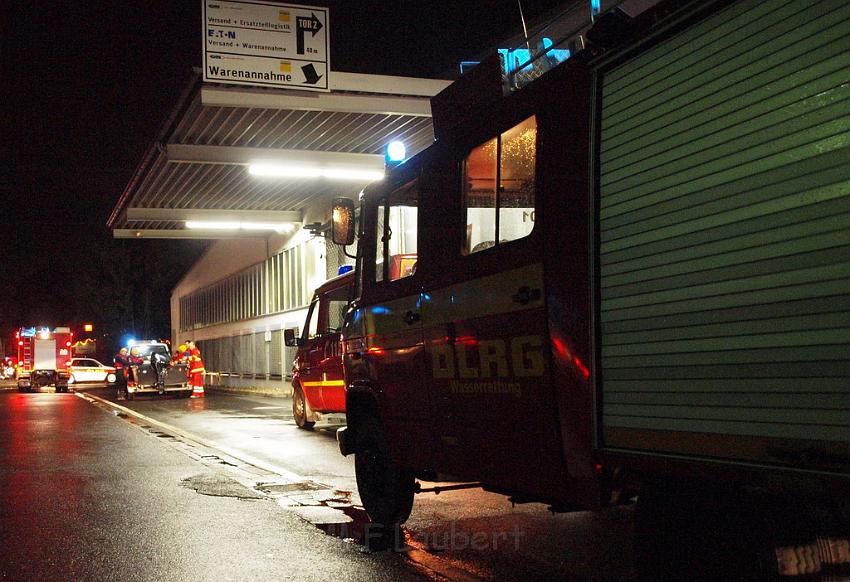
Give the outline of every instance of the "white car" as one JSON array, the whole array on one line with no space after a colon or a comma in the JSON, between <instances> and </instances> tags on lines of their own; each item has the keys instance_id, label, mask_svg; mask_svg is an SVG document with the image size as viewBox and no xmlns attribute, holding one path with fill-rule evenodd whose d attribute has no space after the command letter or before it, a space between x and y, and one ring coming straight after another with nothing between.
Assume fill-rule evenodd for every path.
<instances>
[{"instance_id":1,"label":"white car","mask_svg":"<svg viewBox=\"0 0 850 582\"><path fill-rule=\"evenodd\" d=\"M116 367L107 366L96 360L89 358L71 358L69 368L70 377L69 384L77 384L90 382L109 383L115 383L116 379Z\"/></svg>"}]
</instances>

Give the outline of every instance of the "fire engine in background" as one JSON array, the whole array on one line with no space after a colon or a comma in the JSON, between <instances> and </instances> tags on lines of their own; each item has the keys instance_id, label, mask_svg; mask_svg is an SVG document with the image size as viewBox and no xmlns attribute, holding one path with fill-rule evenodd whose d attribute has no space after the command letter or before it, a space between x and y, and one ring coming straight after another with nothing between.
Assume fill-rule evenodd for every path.
<instances>
[{"instance_id":1,"label":"fire engine in background","mask_svg":"<svg viewBox=\"0 0 850 582\"><path fill-rule=\"evenodd\" d=\"M333 422L333 415L345 413L345 389L340 332L344 313L350 300L354 281L352 272L347 272L329 280L316 289L307 314L301 337L295 337L293 329L284 330L286 346L299 348L293 363L293 418L300 428L311 429L318 420Z\"/></svg>"},{"instance_id":2,"label":"fire engine in background","mask_svg":"<svg viewBox=\"0 0 850 582\"><path fill-rule=\"evenodd\" d=\"M353 453L360 496L373 522L394 527L409 516L418 479L469 481L521 501L543 501L557 510L594 509L635 499L638 563L660 579L771 579L777 575L827 575L850 567L850 236L850 58L850 4L759 0L668 0L633 19L618 11L599 18L587 37L596 42L522 88L504 96L500 62L490 58L431 101L436 142L362 194L354 299L343 326L348 426L337 433L343 455ZM339 199L334 206L333 241L352 244L354 202ZM398 254L417 254L417 264L401 276L388 270ZM598 48L617 37L629 39L619 47Z\"/></svg>"},{"instance_id":3,"label":"fire engine in background","mask_svg":"<svg viewBox=\"0 0 850 582\"><path fill-rule=\"evenodd\" d=\"M32 327L18 329L15 334L18 364L16 376L18 390L22 392L52 386L59 392L67 392L70 375L68 368L72 355L73 332L67 327L57 327L52 330L46 327L39 328Z\"/></svg>"}]
</instances>

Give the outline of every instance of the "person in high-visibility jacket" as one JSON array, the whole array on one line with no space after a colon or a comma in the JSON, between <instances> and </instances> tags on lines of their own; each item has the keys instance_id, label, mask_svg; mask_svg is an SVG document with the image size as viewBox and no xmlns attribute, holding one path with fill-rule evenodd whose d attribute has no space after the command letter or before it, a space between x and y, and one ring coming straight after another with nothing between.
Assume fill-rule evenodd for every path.
<instances>
[{"instance_id":1,"label":"person in high-visibility jacket","mask_svg":"<svg viewBox=\"0 0 850 582\"><path fill-rule=\"evenodd\" d=\"M114 357L114 365L116 369L116 380L117 396L119 399L126 398L128 377L130 362L130 356L128 348L122 347Z\"/></svg>"},{"instance_id":2,"label":"person in high-visibility jacket","mask_svg":"<svg viewBox=\"0 0 850 582\"><path fill-rule=\"evenodd\" d=\"M192 340L184 342L188 349L188 361L189 367L188 372L189 384L192 388L192 398L199 398L204 396L204 365L200 351Z\"/></svg>"},{"instance_id":3,"label":"person in high-visibility jacket","mask_svg":"<svg viewBox=\"0 0 850 582\"><path fill-rule=\"evenodd\" d=\"M174 353L171 359L171 364L184 364L188 362L188 348L185 344L181 344L178 348Z\"/></svg>"}]
</instances>

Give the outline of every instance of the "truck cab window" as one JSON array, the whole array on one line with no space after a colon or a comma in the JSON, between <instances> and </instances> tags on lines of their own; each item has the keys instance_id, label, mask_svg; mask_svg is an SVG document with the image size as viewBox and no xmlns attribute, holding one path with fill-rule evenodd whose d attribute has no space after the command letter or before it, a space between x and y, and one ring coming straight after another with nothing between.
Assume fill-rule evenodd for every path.
<instances>
[{"instance_id":1,"label":"truck cab window","mask_svg":"<svg viewBox=\"0 0 850 582\"><path fill-rule=\"evenodd\" d=\"M327 303L328 319L328 331L333 332L341 330L345 313L349 302L349 287L342 287L326 294L323 300Z\"/></svg>"},{"instance_id":2,"label":"truck cab window","mask_svg":"<svg viewBox=\"0 0 850 582\"><path fill-rule=\"evenodd\" d=\"M306 340L312 339L316 337L320 331L318 327L319 313L319 297L314 297L309 308L307 318L305 323L303 339Z\"/></svg>"},{"instance_id":3,"label":"truck cab window","mask_svg":"<svg viewBox=\"0 0 850 582\"><path fill-rule=\"evenodd\" d=\"M473 149L464 161L463 174L464 210L466 214L466 235L462 253L467 255L528 236L533 229L535 218L535 172L537 127L536 118L532 116L514 127Z\"/></svg>"},{"instance_id":4,"label":"truck cab window","mask_svg":"<svg viewBox=\"0 0 850 582\"><path fill-rule=\"evenodd\" d=\"M376 261L375 278L376 282L397 280L414 275L418 258L418 217L419 195L418 180L413 180L394 191L379 202L378 211L376 245Z\"/></svg>"}]
</instances>

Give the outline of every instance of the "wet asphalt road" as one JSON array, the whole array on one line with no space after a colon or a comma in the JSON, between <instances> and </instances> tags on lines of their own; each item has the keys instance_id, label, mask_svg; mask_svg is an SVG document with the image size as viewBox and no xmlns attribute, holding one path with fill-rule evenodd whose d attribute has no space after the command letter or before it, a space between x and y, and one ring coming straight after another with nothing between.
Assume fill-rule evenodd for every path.
<instances>
[{"instance_id":1,"label":"wet asphalt road","mask_svg":"<svg viewBox=\"0 0 850 582\"><path fill-rule=\"evenodd\" d=\"M180 581L296 579L301 580L374 580L423 579L423 575L399 554L386 553L367 554L358 546L327 535L269 500L202 495L180 484L187 479L226 480L223 475L73 394L23 394L0 391L0 580L71 580Z\"/></svg>"},{"instance_id":2,"label":"wet asphalt road","mask_svg":"<svg viewBox=\"0 0 850 582\"><path fill-rule=\"evenodd\" d=\"M328 507L282 507L290 497L275 502L229 500L245 506L261 507L277 534L301 546L300 561L289 562L290 571L319 579L339 578L331 572L344 572L340 579L377 579L374 574L361 578L360 562L376 560L381 568L393 563L394 577L414 576L423 571L438 579L483 579L516 580L543 579L580 580L634 580L630 546L631 511L626 508L597 513L551 514L544 505L532 504L512 507L504 497L475 490L419 495L406 529L409 553L364 554L358 545L344 542L341 538L358 537L358 506L352 458L339 455L332 426L328 430L302 431L292 421L290 399L209 392L204 400L149 396L116 404L172 427L235 459L243 459L284 476L284 480L323 485L337 492L352 492L334 513L345 512L354 517L355 524L326 524ZM104 423L125 427L146 438L147 445L168 449L165 443L149 438L138 429L146 421L132 418L134 425L115 416L106 406L94 405L71 395L100 419L91 429ZM138 477L136 462L144 475L157 473L159 465L134 455L121 455L119 463ZM277 559L258 557L257 580L284 576L261 575L264 567L279 572L265 560L277 563ZM84 393L115 401L113 390L103 388L85 388ZM108 473L115 468L105 460L119 451L109 447L97 453ZM75 466L102 479L99 462L93 468L79 458ZM184 456L184 462L197 464L194 476L216 470ZM316 573L315 564L333 560L333 568L320 575ZM356 557L355 570L348 571L346 563L350 554ZM21 395L21 397L63 398L67 395ZM178 485L181 494L205 498ZM6 406L6 394L0 393L0 411ZM173 476L156 475L174 484ZM182 575L164 579L188 579ZM110 506L108 495L101 502ZM301 520L297 514L319 525ZM260 529L255 534L267 539ZM190 522L193 509L185 516Z\"/></svg>"}]
</instances>

